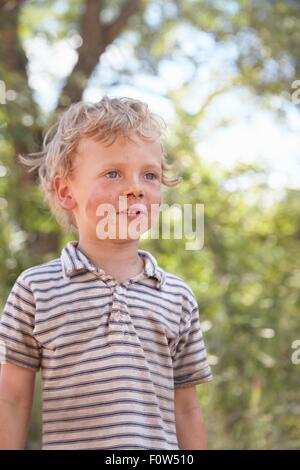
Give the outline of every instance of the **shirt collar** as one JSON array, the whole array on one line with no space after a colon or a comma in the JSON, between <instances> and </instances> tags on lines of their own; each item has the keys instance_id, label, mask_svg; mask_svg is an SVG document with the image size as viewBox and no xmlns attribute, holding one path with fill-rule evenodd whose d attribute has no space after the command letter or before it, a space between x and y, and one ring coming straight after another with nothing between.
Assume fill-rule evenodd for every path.
<instances>
[{"instance_id":1,"label":"shirt collar","mask_svg":"<svg viewBox=\"0 0 300 470\"><path fill-rule=\"evenodd\" d=\"M69 278L77 274L77 273L89 271L95 273L104 280L111 279L111 277L102 269L93 265L85 255L77 248L78 242L76 239L68 243L63 249L61 253L62 270L64 278ZM165 272L159 267L155 257L148 252L144 250L139 249L138 252L143 258L145 264L143 272L132 279L138 280L144 277L152 277L157 280L156 287L162 290L166 280Z\"/></svg>"}]
</instances>

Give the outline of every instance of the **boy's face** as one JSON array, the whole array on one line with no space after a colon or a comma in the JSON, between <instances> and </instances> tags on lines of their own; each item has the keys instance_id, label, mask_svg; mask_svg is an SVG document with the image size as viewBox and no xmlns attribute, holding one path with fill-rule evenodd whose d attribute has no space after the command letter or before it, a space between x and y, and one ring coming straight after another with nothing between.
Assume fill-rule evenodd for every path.
<instances>
[{"instance_id":1,"label":"boy's face","mask_svg":"<svg viewBox=\"0 0 300 470\"><path fill-rule=\"evenodd\" d=\"M130 140L123 137L117 138L114 143L108 146L102 142L98 142L90 138L83 138L78 145L77 152L73 162L73 172L66 186L56 182L55 186L58 191L62 205L73 212L81 236L91 239L100 238L98 232L100 225L106 232L108 225L98 223L107 219L108 213L100 210L97 216L97 209L105 204L109 204L113 209L116 219L110 217L109 221L114 222L116 230L114 239L138 239L137 233L141 234L150 228L158 214L161 201L161 181L162 171L161 167L162 151L159 141L147 141L134 134ZM123 202L129 207L140 209L140 214L128 214L124 208ZM123 227L123 236L119 236L119 226ZM124 237L124 226L126 233Z\"/></svg>"}]
</instances>

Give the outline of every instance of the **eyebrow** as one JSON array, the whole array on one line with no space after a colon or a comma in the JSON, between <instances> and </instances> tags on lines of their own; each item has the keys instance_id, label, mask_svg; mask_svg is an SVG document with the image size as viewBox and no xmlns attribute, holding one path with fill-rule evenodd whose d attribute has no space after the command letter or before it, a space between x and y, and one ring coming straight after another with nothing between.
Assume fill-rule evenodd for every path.
<instances>
[{"instance_id":1,"label":"eyebrow","mask_svg":"<svg viewBox=\"0 0 300 470\"><path fill-rule=\"evenodd\" d=\"M128 165L129 164L123 161L115 161L113 162L107 162L102 165L99 169L100 171L106 168L113 167L127 167ZM144 169L147 168L152 169L161 170L161 165L157 165L152 163L150 164L144 164L142 168Z\"/></svg>"}]
</instances>

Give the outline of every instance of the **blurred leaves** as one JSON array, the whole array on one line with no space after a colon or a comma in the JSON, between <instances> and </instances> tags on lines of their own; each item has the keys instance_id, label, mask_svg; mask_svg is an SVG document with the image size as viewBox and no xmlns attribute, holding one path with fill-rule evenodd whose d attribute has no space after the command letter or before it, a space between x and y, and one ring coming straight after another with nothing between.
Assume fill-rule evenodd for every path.
<instances>
[{"instance_id":1,"label":"blurred leaves","mask_svg":"<svg viewBox=\"0 0 300 470\"><path fill-rule=\"evenodd\" d=\"M185 240L142 240L143 247L152 251L163 268L186 279L198 298L201 319L214 376L213 383L198 387L206 419L210 448L290 448L300 448L300 368L291 362L291 343L300 337L299 315L300 305L300 270L299 265L300 217L299 191L287 190L277 193L268 186L268 176L263 169L253 165L238 164L233 170L226 170L217 164L207 165L196 150L201 135L198 129L199 123L205 121L207 109L214 105L218 96L235 87L247 87L265 106L273 96L289 98L292 80L300 77L299 43L300 19L299 1L252 1L186 0L174 1L141 1L139 10L131 16L118 41L130 42L133 55L103 74L103 64L99 61L92 78L101 92L109 93L112 85L134 83L136 73L143 72L156 77L166 61L179 62L186 72L179 89L165 86L165 97L172 99L177 116L167 142L169 160L174 162L184 179L180 187L166 190L164 196L167 204L205 204L205 231L204 250L186 251ZM63 234L42 202L42 195L34 184L36 176L30 177L20 168L16 158L18 153L36 151L41 145L42 135L55 116L39 107L29 79L29 63L24 51L25 42L39 37L51 46L65 39L75 51L80 45L80 21L86 2L82 0L37 0L19 2L22 7L19 11L9 10L15 2L3 2L0 21L0 79L6 83L7 103L0 106L0 302L3 307L9 291L19 273L26 268L60 255L60 249L74 236ZM216 78L216 88L210 88L193 114L184 107L184 98L192 90L196 102L203 95L198 76L216 57L216 68L220 67L217 57L220 49L226 59ZM28 444L29 448L39 448L41 395L37 392ZM124 4L123 0L103 1L101 19L105 25L114 19ZM61 76L52 86L59 90L62 85ZM223 118L214 125L227 125Z\"/></svg>"}]
</instances>

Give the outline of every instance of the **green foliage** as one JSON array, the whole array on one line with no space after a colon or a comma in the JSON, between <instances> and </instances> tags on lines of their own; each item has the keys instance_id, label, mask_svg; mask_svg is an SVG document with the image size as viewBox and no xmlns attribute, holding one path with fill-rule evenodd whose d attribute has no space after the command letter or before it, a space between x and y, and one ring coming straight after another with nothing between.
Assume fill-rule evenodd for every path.
<instances>
[{"instance_id":1,"label":"green foliage","mask_svg":"<svg viewBox=\"0 0 300 470\"><path fill-rule=\"evenodd\" d=\"M232 171L204 164L195 149L197 141L194 131L216 95L237 85L246 86L264 99L275 94L286 94L293 79L299 77L299 30L300 12L297 2L271 1L260 2L187 0L166 2L154 1L142 2L142 9L130 18L129 29L136 37L135 55L140 70L155 74L163 60L173 60L184 57L196 71L205 65L204 51L189 52L178 38L179 27L188 29L192 41L203 30L224 47L229 44L235 47L234 78L212 94L198 113L192 115L183 110L181 100L191 83L191 78L171 95L178 117L167 144L170 160L174 161L184 179L180 187L165 190L165 202L171 204L205 204L205 241L203 250L189 251L185 249L186 240L143 240L141 246L152 251L163 268L184 278L194 291L198 299L205 338L214 374L214 382L199 387L199 394L205 414L210 448L261 449L300 448L299 396L300 367L291 363L291 343L300 337L298 314L300 306L299 282L300 272L298 260L300 233L299 191L287 190L277 195L268 186L264 169L249 165L239 165ZM41 121L46 128L54 116L44 114L34 101L24 68L12 70L1 64L0 77L16 95L5 105L0 105L0 218L0 303L3 307L9 291L18 274L26 268L58 256L61 248L74 236L64 235L43 205L41 193L24 175L16 161L18 152L37 150L41 142ZM39 0L25 2L18 21L18 36L21 44L35 36L44 37L50 44L80 32L80 17L86 3L82 0L70 1ZM28 443L28 448L39 448L41 395L37 392ZM114 18L124 1L104 2L104 18ZM124 70L132 80L130 69L125 64ZM125 78L119 70L118 82ZM247 181L247 191L241 183ZM37 390L41 387L38 375Z\"/></svg>"},{"instance_id":2,"label":"green foliage","mask_svg":"<svg viewBox=\"0 0 300 470\"><path fill-rule=\"evenodd\" d=\"M269 448L299 448L300 440L298 387L300 383L299 366L294 365L291 360L293 340L300 338L298 315L300 304L299 286L300 274L297 253L299 249L299 223L300 219L299 192L290 190L278 198L264 182L264 171L242 165L230 174L207 167L191 151L185 159L185 140L179 136L179 146L171 150L177 155L182 155L181 165L187 170L181 172L187 179L187 183L169 195L170 204L177 200L182 203L205 203L205 248L195 252L185 250L185 241L147 241L146 246L154 252L165 269L175 272L188 282L197 296L209 351L215 378L213 383L199 387L206 415L210 448L260 449ZM251 182L246 194L238 188L238 180L246 175ZM229 180L237 182L235 191L226 189L226 184ZM254 176L260 176L256 185Z\"/></svg>"}]
</instances>

